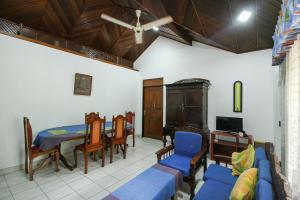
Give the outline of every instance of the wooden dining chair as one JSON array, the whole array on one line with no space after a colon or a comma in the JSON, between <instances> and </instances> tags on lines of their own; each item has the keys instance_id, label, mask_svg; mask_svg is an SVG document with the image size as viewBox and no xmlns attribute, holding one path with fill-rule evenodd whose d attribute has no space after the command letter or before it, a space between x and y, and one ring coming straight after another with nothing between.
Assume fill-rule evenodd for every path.
<instances>
[{"instance_id":1,"label":"wooden dining chair","mask_svg":"<svg viewBox=\"0 0 300 200\"><path fill-rule=\"evenodd\" d=\"M113 116L112 121L112 137L109 138L110 152L110 163L112 163L113 157L113 151L115 146L117 146L118 149L119 145L123 154L123 158L126 159L126 152L127 148L126 141L126 135L125 131L126 117L121 115L119 115L116 117Z\"/></svg>"},{"instance_id":2,"label":"wooden dining chair","mask_svg":"<svg viewBox=\"0 0 300 200\"><path fill-rule=\"evenodd\" d=\"M87 120L92 118L99 117L100 117L99 112L90 112L92 113L87 114L89 113L85 113L85 124L87 124Z\"/></svg>"},{"instance_id":3,"label":"wooden dining chair","mask_svg":"<svg viewBox=\"0 0 300 200\"><path fill-rule=\"evenodd\" d=\"M94 115L91 117L87 118L86 124L87 126L86 128L85 139L84 143L76 146L74 150L74 158L75 162L74 167L75 169L77 166L77 152L78 150L83 152L84 156L85 167L84 172L86 175L88 172L88 155L91 153L95 153L101 150L102 156L102 167L104 167L105 163L105 139L103 135L105 128L105 121L106 121L105 117L103 118L98 117L100 116Z\"/></svg>"},{"instance_id":4,"label":"wooden dining chair","mask_svg":"<svg viewBox=\"0 0 300 200\"><path fill-rule=\"evenodd\" d=\"M32 128L29 120L26 116L23 119L24 130L25 146L25 173L30 175L29 176L29 180L32 181L34 172L44 167L49 163L51 163L53 157L55 161L56 172L60 171L59 170L59 159L60 151L58 146L54 148L49 150L43 151L36 146L32 145L33 138L32 133ZM37 168L33 169L33 162L34 158L38 157L44 155L49 155Z\"/></svg>"},{"instance_id":5,"label":"wooden dining chair","mask_svg":"<svg viewBox=\"0 0 300 200\"><path fill-rule=\"evenodd\" d=\"M125 128L126 132L126 137L129 137L127 136L132 135L133 141L133 147L135 147L135 113L133 112L127 112L125 113L126 119L126 130Z\"/></svg>"}]
</instances>

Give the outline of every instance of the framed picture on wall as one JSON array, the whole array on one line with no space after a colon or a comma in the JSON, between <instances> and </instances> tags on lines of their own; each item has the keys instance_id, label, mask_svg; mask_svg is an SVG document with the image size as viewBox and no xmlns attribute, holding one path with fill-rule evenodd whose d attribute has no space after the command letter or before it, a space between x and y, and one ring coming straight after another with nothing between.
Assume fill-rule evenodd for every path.
<instances>
[{"instance_id":1,"label":"framed picture on wall","mask_svg":"<svg viewBox=\"0 0 300 200\"><path fill-rule=\"evenodd\" d=\"M75 76L74 93L76 95L80 95L91 96L92 84L92 76L78 73L76 73Z\"/></svg>"}]
</instances>

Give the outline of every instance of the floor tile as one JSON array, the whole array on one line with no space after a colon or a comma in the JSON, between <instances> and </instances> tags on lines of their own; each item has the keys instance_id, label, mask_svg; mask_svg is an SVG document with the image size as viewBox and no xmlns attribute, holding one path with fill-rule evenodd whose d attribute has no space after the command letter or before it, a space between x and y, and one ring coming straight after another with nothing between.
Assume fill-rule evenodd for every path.
<instances>
[{"instance_id":1,"label":"floor tile","mask_svg":"<svg viewBox=\"0 0 300 200\"><path fill-rule=\"evenodd\" d=\"M99 185L103 188L106 188L116 183L117 181L118 183L118 179L115 178L109 175L108 175L106 176L105 176L95 181L95 183Z\"/></svg>"},{"instance_id":2,"label":"floor tile","mask_svg":"<svg viewBox=\"0 0 300 200\"><path fill-rule=\"evenodd\" d=\"M99 200L107 196L109 193L109 192L105 190L101 192L90 198L88 199L91 200Z\"/></svg>"},{"instance_id":3,"label":"floor tile","mask_svg":"<svg viewBox=\"0 0 300 200\"><path fill-rule=\"evenodd\" d=\"M71 174L66 174L59 177L64 181L64 182L69 183L73 182L77 180L82 180L80 179L84 178L84 176L78 172L75 172Z\"/></svg>"},{"instance_id":4,"label":"floor tile","mask_svg":"<svg viewBox=\"0 0 300 200\"><path fill-rule=\"evenodd\" d=\"M32 199L30 200L48 200L47 196L44 194L41 195L36 197L35 197Z\"/></svg>"},{"instance_id":5,"label":"floor tile","mask_svg":"<svg viewBox=\"0 0 300 200\"><path fill-rule=\"evenodd\" d=\"M11 196L11 193L9 189L7 188L2 188L4 189L0 189L0 199L3 199L9 196Z\"/></svg>"},{"instance_id":6,"label":"floor tile","mask_svg":"<svg viewBox=\"0 0 300 200\"><path fill-rule=\"evenodd\" d=\"M35 177L34 175L34 181L39 184L43 184L51 182L56 180L60 180L58 179L60 178L53 173L49 173L51 174L45 174L41 176L37 176Z\"/></svg>"},{"instance_id":7,"label":"floor tile","mask_svg":"<svg viewBox=\"0 0 300 200\"><path fill-rule=\"evenodd\" d=\"M78 194L74 192L74 193L68 195L62 198L61 200L84 200L84 198L79 195Z\"/></svg>"},{"instance_id":8,"label":"floor tile","mask_svg":"<svg viewBox=\"0 0 300 200\"><path fill-rule=\"evenodd\" d=\"M107 191L112 192L114 191L123 185L125 184L122 182L118 182L106 188Z\"/></svg>"},{"instance_id":9,"label":"floor tile","mask_svg":"<svg viewBox=\"0 0 300 200\"><path fill-rule=\"evenodd\" d=\"M57 200L62 198L72 193L74 193L74 191L68 186L64 186L50 192L46 193L47 197L51 200Z\"/></svg>"},{"instance_id":10,"label":"floor tile","mask_svg":"<svg viewBox=\"0 0 300 200\"><path fill-rule=\"evenodd\" d=\"M94 183L87 185L78 190L76 190L77 193L84 198L87 199L103 191L104 189L102 188L98 185Z\"/></svg>"},{"instance_id":11,"label":"floor tile","mask_svg":"<svg viewBox=\"0 0 300 200\"><path fill-rule=\"evenodd\" d=\"M40 188L32 188L34 189L30 189L16 194L13 194L14 199L17 200L28 200L33 198L36 197L43 195L43 193Z\"/></svg>"},{"instance_id":12,"label":"floor tile","mask_svg":"<svg viewBox=\"0 0 300 200\"><path fill-rule=\"evenodd\" d=\"M39 185L43 192L47 193L56 189L59 188L63 187L67 185L66 183L59 179L54 181L53 181L42 184Z\"/></svg>"},{"instance_id":13,"label":"floor tile","mask_svg":"<svg viewBox=\"0 0 300 200\"><path fill-rule=\"evenodd\" d=\"M0 181L0 189L3 189L8 187L8 186L5 179L1 180Z\"/></svg>"},{"instance_id":14,"label":"floor tile","mask_svg":"<svg viewBox=\"0 0 300 200\"><path fill-rule=\"evenodd\" d=\"M29 181L29 179L27 177L23 176L16 176L14 177L6 177L6 180L9 187L23 183Z\"/></svg>"},{"instance_id":15,"label":"floor tile","mask_svg":"<svg viewBox=\"0 0 300 200\"><path fill-rule=\"evenodd\" d=\"M89 174L83 175L86 177L92 180L93 181L94 181L103 177L107 175L107 174L103 172L100 170L94 170L94 171L87 173Z\"/></svg>"},{"instance_id":16,"label":"floor tile","mask_svg":"<svg viewBox=\"0 0 300 200\"><path fill-rule=\"evenodd\" d=\"M101 170L105 173L110 174L111 174L121 169L119 168L121 167L117 167L114 165L110 164L106 166Z\"/></svg>"},{"instance_id":17,"label":"floor tile","mask_svg":"<svg viewBox=\"0 0 300 200\"><path fill-rule=\"evenodd\" d=\"M132 173L127 171L128 170L122 169L116 172L111 174L111 176L112 176L117 179L120 180L122 180L127 177Z\"/></svg>"},{"instance_id":18,"label":"floor tile","mask_svg":"<svg viewBox=\"0 0 300 200\"><path fill-rule=\"evenodd\" d=\"M82 178L74 181L70 183L69 184L69 185L72 189L76 191L92 183L92 181L90 179L83 177Z\"/></svg>"},{"instance_id":19,"label":"floor tile","mask_svg":"<svg viewBox=\"0 0 300 200\"><path fill-rule=\"evenodd\" d=\"M14 200L13 196L11 195L7 196L6 196L2 198L0 198L2 200Z\"/></svg>"},{"instance_id":20,"label":"floor tile","mask_svg":"<svg viewBox=\"0 0 300 200\"><path fill-rule=\"evenodd\" d=\"M28 181L17 185L15 185L11 187L10 188L10 189L13 195L14 194L15 194L25 191L36 188L39 186L33 181Z\"/></svg>"}]
</instances>

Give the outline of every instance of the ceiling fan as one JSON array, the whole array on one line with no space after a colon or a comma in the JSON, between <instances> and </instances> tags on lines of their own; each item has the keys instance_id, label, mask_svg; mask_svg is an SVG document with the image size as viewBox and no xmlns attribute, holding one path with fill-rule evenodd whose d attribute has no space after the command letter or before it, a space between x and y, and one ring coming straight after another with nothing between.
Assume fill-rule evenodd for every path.
<instances>
[{"instance_id":1,"label":"ceiling fan","mask_svg":"<svg viewBox=\"0 0 300 200\"><path fill-rule=\"evenodd\" d=\"M141 10L136 10L137 21L136 26L134 26L132 25L117 19L103 13L102 15L101 13L101 18L103 19L119 25L125 27L129 29L132 29L135 33L135 40L137 44L139 44L143 43L143 32L151 29L157 27L170 23L174 20L173 19L171 16L167 16L162 18L143 25L141 25L139 19L141 15Z\"/></svg>"}]
</instances>

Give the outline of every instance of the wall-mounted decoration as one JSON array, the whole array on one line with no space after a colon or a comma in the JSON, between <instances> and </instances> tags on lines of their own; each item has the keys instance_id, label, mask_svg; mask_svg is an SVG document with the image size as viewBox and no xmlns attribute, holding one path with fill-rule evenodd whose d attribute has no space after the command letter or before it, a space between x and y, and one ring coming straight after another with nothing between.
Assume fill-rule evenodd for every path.
<instances>
[{"instance_id":1,"label":"wall-mounted decoration","mask_svg":"<svg viewBox=\"0 0 300 200\"><path fill-rule=\"evenodd\" d=\"M75 76L74 93L76 95L82 95L91 96L92 82L92 76L88 75L87 75L76 73Z\"/></svg>"},{"instance_id":2,"label":"wall-mounted decoration","mask_svg":"<svg viewBox=\"0 0 300 200\"><path fill-rule=\"evenodd\" d=\"M233 102L234 100L233 107L233 111L236 112L242 112L242 100L243 86L241 81L236 81L235 83L234 81L233 90L233 99L234 97Z\"/></svg>"}]
</instances>

